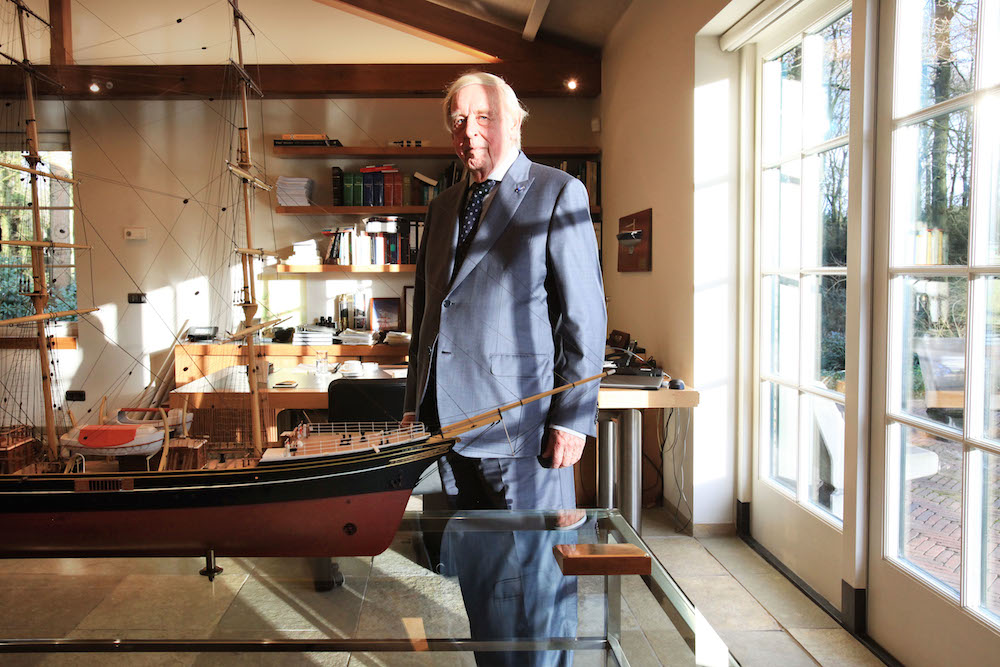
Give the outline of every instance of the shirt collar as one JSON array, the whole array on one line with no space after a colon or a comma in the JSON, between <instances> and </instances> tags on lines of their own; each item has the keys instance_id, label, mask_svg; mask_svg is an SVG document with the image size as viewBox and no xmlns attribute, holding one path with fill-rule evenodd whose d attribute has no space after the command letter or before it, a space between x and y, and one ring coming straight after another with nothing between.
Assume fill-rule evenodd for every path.
<instances>
[{"instance_id":1,"label":"shirt collar","mask_svg":"<svg viewBox=\"0 0 1000 667\"><path fill-rule=\"evenodd\" d=\"M499 163L489 175L487 180L493 180L497 182L501 182L510 168L516 160L521 151L512 147L507 157ZM468 179L468 183L470 187L474 182L470 173Z\"/></svg>"}]
</instances>

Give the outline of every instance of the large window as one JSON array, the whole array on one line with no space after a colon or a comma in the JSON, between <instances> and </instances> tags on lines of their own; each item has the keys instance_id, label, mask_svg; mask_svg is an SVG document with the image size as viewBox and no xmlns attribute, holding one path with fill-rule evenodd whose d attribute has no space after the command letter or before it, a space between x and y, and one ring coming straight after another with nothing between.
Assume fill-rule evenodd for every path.
<instances>
[{"instance_id":1,"label":"large window","mask_svg":"<svg viewBox=\"0 0 1000 667\"><path fill-rule=\"evenodd\" d=\"M889 345L887 423L887 557L954 600L995 623L1000 621L1000 428L1000 122L1000 4L992 0L923 0L896 3L893 76L889 278Z\"/></svg>"},{"instance_id":2,"label":"large window","mask_svg":"<svg viewBox=\"0 0 1000 667\"><path fill-rule=\"evenodd\" d=\"M23 294L34 291L30 249L24 246L2 245L0 249L0 320L33 314L31 300ZM29 174L14 169L0 168L0 236L5 240L34 240L31 194ZM38 178L43 240L72 243L73 231L72 185L54 179ZM51 310L70 310L76 307L76 285L73 249L45 249L45 259ZM72 158L69 150L41 151L40 170L66 177L72 175ZM0 151L0 162L28 166L21 152Z\"/></svg>"},{"instance_id":3,"label":"large window","mask_svg":"<svg viewBox=\"0 0 1000 667\"><path fill-rule=\"evenodd\" d=\"M799 36L762 64L760 117L759 282L758 471L761 477L803 506L838 525L843 519L845 340L847 264L848 132L850 102L851 14L840 13Z\"/></svg>"}]
</instances>

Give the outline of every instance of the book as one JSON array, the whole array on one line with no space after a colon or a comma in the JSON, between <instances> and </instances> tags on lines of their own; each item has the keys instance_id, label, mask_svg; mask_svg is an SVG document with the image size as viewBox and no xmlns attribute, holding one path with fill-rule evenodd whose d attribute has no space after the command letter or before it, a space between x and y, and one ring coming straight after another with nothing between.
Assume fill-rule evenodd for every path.
<instances>
[{"instance_id":1,"label":"book","mask_svg":"<svg viewBox=\"0 0 1000 667\"><path fill-rule=\"evenodd\" d=\"M273 139L273 146L330 146L341 147L342 143L336 139L317 140L315 139L304 140L288 139Z\"/></svg>"},{"instance_id":2,"label":"book","mask_svg":"<svg viewBox=\"0 0 1000 667\"><path fill-rule=\"evenodd\" d=\"M379 171L372 174L373 189L372 202L373 206L385 206L384 193L384 172Z\"/></svg>"},{"instance_id":3,"label":"book","mask_svg":"<svg viewBox=\"0 0 1000 667\"><path fill-rule=\"evenodd\" d=\"M414 264L416 263L416 255L418 248L418 227L423 224L419 222L414 222L409 224L408 234L409 238L409 258L407 263Z\"/></svg>"},{"instance_id":4,"label":"book","mask_svg":"<svg viewBox=\"0 0 1000 667\"><path fill-rule=\"evenodd\" d=\"M284 133L280 138L284 140L327 140L330 138L324 133Z\"/></svg>"},{"instance_id":5,"label":"book","mask_svg":"<svg viewBox=\"0 0 1000 667\"><path fill-rule=\"evenodd\" d=\"M360 169L361 173L393 171L396 169L395 165L389 164L385 164L381 165L369 165Z\"/></svg>"},{"instance_id":6,"label":"book","mask_svg":"<svg viewBox=\"0 0 1000 667\"><path fill-rule=\"evenodd\" d=\"M383 178L383 206L398 206L402 202L396 199L395 179L400 175L399 171L395 169L380 171Z\"/></svg>"},{"instance_id":7,"label":"book","mask_svg":"<svg viewBox=\"0 0 1000 667\"><path fill-rule=\"evenodd\" d=\"M388 233L398 233L400 220L394 216L387 216L385 217L370 217L364 219L365 227L365 232L369 234Z\"/></svg>"},{"instance_id":8,"label":"book","mask_svg":"<svg viewBox=\"0 0 1000 667\"><path fill-rule=\"evenodd\" d=\"M337 165L332 168L331 180L332 178L332 202L334 206L344 206L344 176L343 169Z\"/></svg>"},{"instance_id":9,"label":"book","mask_svg":"<svg viewBox=\"0 0 1000 667\"><path fill-rule=\"evenodd\" d=\"M361 205L366 206L374 206L374 174L371 172L362 172L361 174L363 181L363 188L362 201Z\"/></svg>"},{"instance_id":10,"label":"book","mask_svg":"<svg viewBox=\"0 0 1000 667\"><path fill-rule=\"evenodd\" d=\"M412 192L413 188L413 177L409 174L401 174L401 187L402 191L401 198L401 205L407 206L415 204L414 203Z\"/></svg>"},{"instance_id":11,"label":"book","mask_svg":"<svg viewBox=\"0 0 1000 667\"><path fill-rule=\"evenodd\" d=\"M363 181L362 174L358 173L354 173L354 189L353 206L363 206Z\"/></svg>"},{"instance_id":12,"label":"book","mask_svg":"<svg viewBox=\"0 0 1000 667\"><path fill-rule=\"evenodd\" d=\"M418 180L432 187L437 185L438 181L427 176L419 172L414 172L413 177Z\"/></svg>"},{"instance_id":13,"label":"book","mask_svg":"<svg viewBox=\"0 0 1000 667\"><path fill-rule=\"evenodd\" d=\"M397 206L401 206L405 205L403 197L403 189L402 174L397 171L392 174L393 205Z\"/></svg>"},{"instance_id":14,"label":"book","mask_svg":"<svg viewBox=\"0 0 1000 667\"><path fill-rule=\"evenodd\" d=\"M355 206L354 197L354 178L358 175L352 172L343 173L343 206Z\"/></svg>"}]
</instances>

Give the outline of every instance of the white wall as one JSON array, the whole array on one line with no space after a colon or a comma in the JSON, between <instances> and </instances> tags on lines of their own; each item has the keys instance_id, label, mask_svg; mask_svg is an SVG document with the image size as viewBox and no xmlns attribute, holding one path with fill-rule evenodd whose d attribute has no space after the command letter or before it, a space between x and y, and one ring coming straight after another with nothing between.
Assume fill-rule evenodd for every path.
<instances>
[{"instance_id":1,"label":"white wall","mask_svg":"<svg viewBox=\"0 0 1000 667\"><path fill-rule=\"evenodd\" d=\"M739 167L739 59L737 54L721 52L716 37L698 36L695 41L694 138L694 332L694 377L700 393L700 406L695 412L696 436L693 443L694 502L696 523L728 523L733 521L736 478L738 376L737 372L739 263L738 173Z\"/></svg>"},{"instance_id":2,"label":"white wall","mask_svg":"<svg viewBox=\"0 0 1000 667\"><path fill-rule=\"evenodd\" d=\"M696 122L696 103L704 96L696 91L698 82L707 84L730 75L728 65L707 60L696 81L696 33L725 3L721 1L694 3L654 0L634 0L611 34L604 50L601 110L604 129L603 177L605 280L609 301L609 326L628 331L660 361L667 372L702 391L702 404L694 413L683 464L685 495L692 503L694 524L727 524L733 521L734 452L733 425L735 314L720 309L735 310L735 234L728 207L721 217L704 206L712 176L695 172L696 132L707 126ZM653 208L652 269L649 273L617 273L613 252L618 218L649 207ZM676 504L679 497L669 469L664 473L668 501ZM727 132L727 116L709 124L702 138L717 130ZM710 155L728 170L730 155Z\"/></svg>"},{"instance_id":3,"label":"white wall","mask_svg":"<svg viewBox=\"0 0 1000 667\"><path fill-rule=\"evenodd\" d=\"M189 317L192 324L217 324L232 329L239 317L230 306L239 275L230 273L229 233L243 228L241 212L234 228L232 218L239 191L225 170L231 132L222 115L231 102L167 101L79 101L66 103L44 102L39 113L42 128L69 128L82 212L75 220L75 239L93 245L93 251L78 254L79 305L99 305L102 311L79 325L80 351L59 354L65 369L63 389L86 389L87 404L69 406L79 415L95 405L103 394L111 394L111 405L123 405L149 381L150 357L169 347L173 333ZM324 132L348 145L384 145L398 138L422 138L427 146L447 143L438 99L341 99L333 100L271 100L250 105L254 163L271 183L280 175L308 176L317 181L317 199L329 202L331 160L278 160L270 152L271 139L283 132ZM591 131L594 100L541 99L526 101L531 115L524 127L524 145L596 145L600 138ZM307 238L319 238L321 230L336 221L330 218L281 216L272 213L273 195L260 193L254 202L254 245L280 249ZM290 278L289 298L300 299L306 320L330 313L325 294L339 291L317 278ZM374 296L400 295L413 276L383 276L371 279ZM412 161L400 166L406 169L440 170L447 161ZM124 227L144 227L148 233L147 241L125 241ZM127 305L128 292L145 291L149 304ZM369 161L337 162L347 170ZM275 303L276 308L287 309L288 303ZM228 218L220 230L217 221Z\"/></svg>"}]
</instances>

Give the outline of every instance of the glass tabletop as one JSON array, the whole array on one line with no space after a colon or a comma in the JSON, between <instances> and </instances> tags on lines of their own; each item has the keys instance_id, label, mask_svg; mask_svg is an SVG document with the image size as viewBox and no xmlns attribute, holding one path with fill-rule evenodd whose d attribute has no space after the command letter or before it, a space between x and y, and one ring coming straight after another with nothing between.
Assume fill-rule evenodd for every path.
<instances>
[{"instance_id":1,"label":"glass tabletop","mask_svg":"<svg viewBox=\"0 0 1000 667\"><path fill-rule=\"evenodd\" d=\"M654 557L649 575L608 575L564 576L552 548L562 544L633 544L652 554L616 510L591 510L575 513L530 511L406 512L391 548L377 556L326 558L217 558L223 569L212 581L198 574L203 558L0 559L0 583L7 621L0 622L0 652L151 652L176 654L187 663L212 664L231 661L235 654L302 651L318 664L347 664L352 655L367 664L736 665L723 641Z\"/></svg>"}]
</instances>

